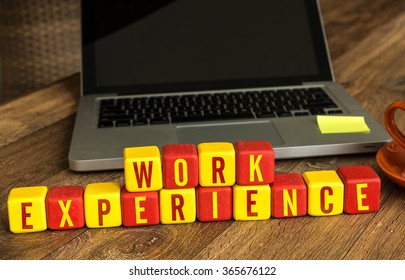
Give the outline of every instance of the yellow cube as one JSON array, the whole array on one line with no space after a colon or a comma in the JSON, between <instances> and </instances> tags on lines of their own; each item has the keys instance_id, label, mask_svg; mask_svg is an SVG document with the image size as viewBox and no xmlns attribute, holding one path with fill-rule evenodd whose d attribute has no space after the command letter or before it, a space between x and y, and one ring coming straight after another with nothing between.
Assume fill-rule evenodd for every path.
<instances>
[{"instance_id":1,"label":"yellow cube","mask_svg":"<svg viewBox=\"0 0 405 280\"><path fill-rule=\"evenodd\" d=\"M122 222L121 209L121 202L120 200L121 190L119 182L106 182L104 183L93 183L86 186L84 193L84 197L85 219L87 227L92 228L99 228L120 226Z\"/></svg>"},{"instance_id":2,"label":"yellow cube","mask_svg":"<svg viewBox=\"0 0 405 280\"><path fill-rule=\"evenodd\" d=\"M322 216L337 215L343 213L344 197L344 185L336 171L332 170L326 170L322 171L311 171L303 173L303 177L308 187L308 214L312 216Z\"/></svg>"},{"instance_id":3,"label":"yellow cube","mask_svg":"<svg viewBox=\"0 0 405 280\"><path fill-rule=\"evenodd\" d=\"M160 219L162 224L172 224L191 223L196 220L196 199L195 188L173 189L164 189L159 190L160 210Z\"/></svg>"},{"instance_id":4,"label":"yellow cube","mask_svg":"<svg viewBox=\"0 0 405 280\"><path fill-rule=\"evenodd\" d=\"M160 152L157 146L146 146L142 147L124 148L124 171L126 188L130 192L136 192L155 191L159 190L163 187L162 176L162 172Z\"/></svg>"},{"instance_id":5,"label":"yellow cube","mask_svg":"<svg viewBox=\"0 0 405 280\"><path fill-rule=\"evenodd\" d=\"M199 163L199 182L200 186L205 187L230 186L234 185L236 176L235 150L233 144L224 142L212 142L210 143L202 143L198 145Z\"/></svg>"},{"instance_id":6,"label":"yellow cube","mask_svg":"<svg viewBox=\"0 0 405 280\"><path fill-rule=\"evenodd\" d=\"M43 231L47 229L47 223L45 202L48 189L46 186L31 186L25 187L13 188L10 192L8 198L8 210L10 231L14 233L23 233Z\"/></svg>"},{"instance_id":7,"label":"yellow cube","mask_svg":"<svg viewBox=\"0 0 405 280\"><path fill-rule=\"evenodd\" d=\"M268 220L271 216L271 189L269 185L261 185L241 186L237 184L233 186L233 216L235 220Z\"/></svg>"}]
</instances>

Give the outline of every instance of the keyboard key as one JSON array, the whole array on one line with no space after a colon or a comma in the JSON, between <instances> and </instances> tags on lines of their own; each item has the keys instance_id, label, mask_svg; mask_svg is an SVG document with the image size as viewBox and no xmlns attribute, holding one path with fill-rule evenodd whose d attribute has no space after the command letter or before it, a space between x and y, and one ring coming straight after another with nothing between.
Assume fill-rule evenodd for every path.
<instances>
[{"instance_id":1,"label":"keyboard key","mask_svg":"<svg viewBox=\"0 0 405 280\"><path fill-rule=\"evenodd\" d=\"M257 112L256 115L258 118L272 118L276 117L276 114L274 112L268 111L264 111L266 112Z\"/></svg>"},{"instance_id":2,"label":"keyboard key","mask_svg":"<svg viewBox=\"0 0 405 280\"><path fill-rule=\"evenodd\" d=\"M330 110L329 109L328 114L342 114L343 112L343 111L339 109L340 110Z\"/></svg>"},{"instance_id":3,"label":"keyboard key","mask_svg":"<svg viewBox=\"0 0 405 280\"><path fill-rule=\"evenodd\" d=\"M315 108L311 109L310 108L310 113L313 115L325 115L326 113L323 109Z\"/></svg>"},{"instance_id":4,"label":"keyboard key","mask_svg":"<svg viewBox=\"0 0 405 280\"><path fill-rule=\"evenodd\" d=\"M296 112L295 111L294 116L308 116L311 114L308 112Z\"/></svg>"},{"instance_id":5,"label":"keyboard key","mask_svg":"<svg viewBox=\"0 0 405 280\"><path fill-rule=\"evenodd\" d=\"M147 125L148 124L148 120L146 119L137 119L139 120L134 120L133 122L133 126Z\"/></svg>"},{"instance_id":6,"label":"keyboard key","mask_svg":"<svg viewBox=\"0 0 405 280\"><path fill-rule=\"evenodd\" d=\"M154 118L150 120L150 124L165 124L169 123L169 119L166 117L162 117L158 118Z\"/></svg>"},{"instance_id":7,"label":"keyboard key","mask_svg":"<svg viewBox=\"0 0 405 280\"><path fill-rule=\"evenodd\" d=\"M288 117L292 116L292 113L288 111L277 111L276 113L278 117Z\"/></svg>"},{"instance_id":8,"label":"keyboard key","mask_svg":"<svg viewBox=\"0 0 405 280\"><path fill-rule=\"evenodd\" d=\"M129 126L131 125L131 121L129 120L118 120L117 122L116 120L115 126L118 127L122 127Z\"/></svg>"}]
</instances>

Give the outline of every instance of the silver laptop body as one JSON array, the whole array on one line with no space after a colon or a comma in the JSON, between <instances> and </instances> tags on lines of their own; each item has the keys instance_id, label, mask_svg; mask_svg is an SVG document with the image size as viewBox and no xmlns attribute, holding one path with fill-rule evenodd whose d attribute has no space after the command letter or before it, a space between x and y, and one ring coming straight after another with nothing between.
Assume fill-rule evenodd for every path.
<instances>
[{"instance_id":1,"label":"silver laptop body","mask_svg":"<svg viewBox=\"0 0 405 280\"><path fill-rule=\"evenodd\" d=\"M277 1L261 0L247 1L239 0L117 1L90 1L82 0L83 67L82 72L82 94L77 113L69 154L69 167L76 171L123 169L123 149L127 147L155 145L159 147L175 143L229 142L233 143L243 140L265 140L270 142L274 148L276 159L283 159L374 152L391 139L386 131L367 114L339 84L334 81L318 3L314 0L281 0ZM354 133L322 134L317 126L316 114L355 116L363 116L370 129L370 133ZM311 108L311 101L301 101L309 106L288 106L293 103L284 97L278 98L289 103L270 109L271 98L284 91L291 97L298 92L315 92L320 89L328 95L329 101L319 112ZM151 114L163 116L161 122L146 118L139 122L141 113L133 111L134 103L144 113L151 103L144 103L150 98L162 100ZM195 95L224 100L234 96L239 97L220 108L212 106ZM188 100L192 98L198 104L182 103L172 112L159 109L171 100ZM234 116L245 103L267 106L263 109L248 108L249 115ZM195 107L202 118L178 119L175 114L184 114ZM219 119L208 117L207 111L220 115ZM125 102L132 105L131 109L121 108ZM100 113L107 103L106 113ZM112 120L103 120L107 116L113 116ZM120 108L121 112L107 110ZM224 117L226 113L231 113L232 117Z\"/></svg>"}]
</instances>

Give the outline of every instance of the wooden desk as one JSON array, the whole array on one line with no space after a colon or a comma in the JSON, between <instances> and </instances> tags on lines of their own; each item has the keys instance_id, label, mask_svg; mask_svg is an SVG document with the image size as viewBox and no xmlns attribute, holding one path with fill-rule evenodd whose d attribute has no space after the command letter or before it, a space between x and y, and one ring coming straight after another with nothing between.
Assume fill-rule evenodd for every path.
<instances>
[{"instance_id":1,"label":"wooden desk","mask_svg":"<svg viewBox=\"0 0 405 280\"><path fill-rule=\"evenodd\" d=\"M374 154L283 160L276 161L276 172L302 172L310 170L334 169L343 165L369 165L375 169L382 179L381 209L376 213L356 215L343 214L331 217L305 217L286 219L271 219L266 221L240 222L233 221L205 223L198 222L181 225L162 225L134 228L81 229L57 232L49 230L30 234L14 234L9 231L6 200L11 188L32 185L83 185L95 182L116 181L123 182L123 172L74 173L68 169L67 157L79 93L79 76L76 75L44 89L0 105L0 259L405 259L405 190L390 182L377 166ZM401 0L345 1L322 0L321 4L336 77L376 120L383 124L383 112L391 102L405 98L405 2Z\"/></svg>"}]
</instances>

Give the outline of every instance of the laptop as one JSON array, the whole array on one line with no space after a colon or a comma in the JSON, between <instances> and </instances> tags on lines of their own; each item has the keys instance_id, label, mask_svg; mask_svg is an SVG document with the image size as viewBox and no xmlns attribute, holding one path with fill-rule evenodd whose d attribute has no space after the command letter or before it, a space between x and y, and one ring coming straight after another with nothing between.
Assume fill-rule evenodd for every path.
<instances>
[{"instance_id":1,"label":"laptop","mask_svg":"<svg viewBox=\"0 0 405 280\"><path fill-rule=\"evenodd\" d=\"M185 0L163 1L134 0L116 1L82 0L82 89L69 154L69 167L76 171L110 170L123 168L123 148L155 145L159 147L173 143L234 142L246 140L265 140L273 144L276 160L281 159L374 152L391 139L387 132L365 112L334 79L322 22L318 0ZM319 115L363 116L371 132L357 133L322 134L315 119Z\"/></svg>"}]
</instances>

